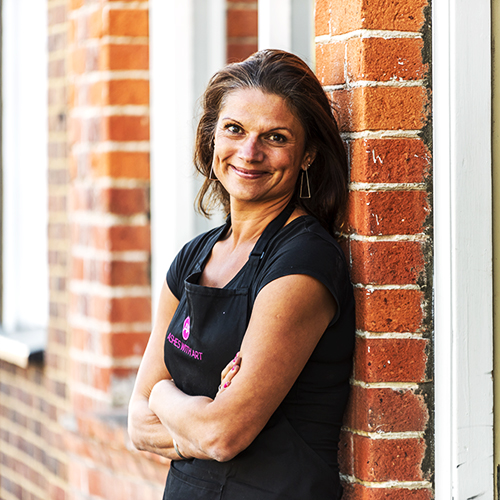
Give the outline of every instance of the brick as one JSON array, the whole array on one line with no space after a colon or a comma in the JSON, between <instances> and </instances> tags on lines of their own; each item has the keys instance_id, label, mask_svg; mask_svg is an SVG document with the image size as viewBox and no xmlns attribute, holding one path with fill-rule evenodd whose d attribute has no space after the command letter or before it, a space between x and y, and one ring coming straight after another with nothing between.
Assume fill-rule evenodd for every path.
<instances>
[{"instance_id":1,"label":"brick","mask_svg":"<svg viewBox=\"0 0 500 500\"><path fill-rule=\"evenodd\" d=\"M61 5L48 8L48 26L51 26L64 23L67 18L67 10L66 5Z\"/></svg>"},{"instance_id":2,"label":"brick","mask_svg":"<svg viewBox=\"0 0 500 500\"><path fill-rule=\"evenodd\" d=\"M70 71L79 75L84 73L86 68L86 53L85 48L74 48L70 53ZM49 72L49 77L52 76ZM60 75L63 76L65 75Z\"/></svg>"},{"instance_id":3,"label":"brick","mask_svg":"<svg viewBox=\"0 0 500 500\"><path fill-rule=\"evenodd\" d=\"M425 382L425 372L427 360L427 353L428 341L423 339L356 338L356 344L354 378L366 382Z\"/></svg>"},{"instance_id":4,"label":"brick","mask_svg":"<svg viewBox=\"0 0 500 500\"><path fill-rule=\"evenodd\" d=\"M396 481L421 481L425 479L421 466L425 451L425 440L417 438L395 439L373 439L348 432L342 432L339 447L339 461L341 465L341 470L351 470L353 475L361 480L373 482Z\"/></svg>"},{"instance_id":5,"label":"brick","mask_svg":"<svg viewBox=\"0 0 500 500\"><path fill-rule=\"evenodd\" d=\"M411 389L387 388L367 388L354 385L352 387L344 421L348 428L369 432L421 432L426 429L429 418L429 413L423 396Z\"/></svg>"},{"instance_id":6,"label":"brick","mask_svg":"<svg viewBox=\"0 0 500 500\"><path fill-rule=\"evenodd\" d=\"M227 10L227 37L248 37L257 36L258 30L258 14L256 10Z\"/></svg>"},{"instance_id":7,"label":"brick","mask_svg":"<svg viewBox=\"0 0 500 500\"><path fill-rule=\"evenodd\" d=\"M140 250L150 251L150 230L149 226L114 226L109 228L99 228L96 240L100 244L97 248L104 248L113 251Z\"/></svg>"},{"instance_id":8,"label":"brick","mask_svg":"<svg viewBox=\"0 0 500 500\"><path fill-rule=\"evenodd\" d=\"M403 81L419 80L425 77L427 66L423 64L422 59L423 40L419 38L393 38L389 39L371 37L367 38L355 38L348 41L346 56L348 80L383 81L388 81L392 80Z\"/></svg>"},{"instance_id":9,"label":"brick","mask_svg":"<svg viewBox=\"0 0 500 500\"><path fill-rule=\"evenodd\" d=\"M102 118L102 124L103 130L102 134L103 140L120 141L145 141L149 140L149 117L145 116L108 116Z\"/></svg>"},{"instance_id":10,"label":"brick","mask_svg":"<svg viewBox=\"0 0 500 500\"><path fill-rule=\"evenodd\" d=\"M108 34L111 36L138 37L148 37L149 33L149 25L148 27L149 15L148 10L143 9L137 10L128 9L126 10L112 9L109 10L108 27Z\"/></svg>"},{"instance_id":11,"label":"brick","mask_svg":"<svg viewBox=\"0 0 500 500\"><path fill-rule=\"evenodd\" d=\"M351 241L351 258L352 262L351 275L353 283L370 284L416 284L419 277L424 270L424 261L421 242L403 242L399 241L381 242Z\"/></svg>"},{"instance_id":12,"label":"brick","mask_svg":"<svg viewBox=\"0 0 500 500\"><path fill-rule=\"evenodd\" d=\"M106 153L92 153L90 161L93 175L97 177L106 177L136 179L149 180L150 168L149 157L149 153L135 152L110 152Z\"/></svg>"},{"instance_id":13,"label":"brick","mask_svg":"<svg viewBox=\"0 0 500 500\"><path fill-rule=\"evenodd\" d=\"M72 211L92 211L122 215L133 215L142 213L146 213L149 209L149 192L144 188L86 188L74 185L71 189L71 195L70 193Z\"/></svg>"},{"instance_id":14,"label":"brick","mask_svg":"<svg viewBox=\"0 0 500 500\"><path fill-rule=\"evenodd\" d=\"M76 10L80 8L84 5L85 1L86 0L70 0L70 9L72 10Z\"/></svg>"},{"instance_id":15,"label":"brick","mask_svg":"<svg viewBox=\"0 0 500 500\"><path fill-rule=\"evenodd\" d=\"M66 66L65 59L57 59L49 61L48 66L48 74L49 78L60 78L66 76Z\"/></svg>"},{"instance_id":16,"label":"brick","mask_svg":"<svg viewBox=\"0 0 500 500\"><path fill-rule=\"evenodd\" d=\"M344 484L343 500L357 500L361 499L366 500L432 500L434 497L433 490L428 488L416 489L410 489L394 487L388 488L373 488L359 484L353 483L348 484Z\"/></svg>"},{"instance_id":17,"label":"brick","mask_svg":"<svg viewBox=\"0 0 500 500\"><path fill-rule=\"evenodd\" d=\"M227 62L229 63L242 61L258 50L258 45L256 40L254 43L238 43L237 41L229 42L227 48Z\"/></svg>"},{"instance_id":18,"label":"brick","mask_svg":"<svg viewBox=\"0 0 500 500\"><path fill-rule=\"evenodd\" d=\"M421 139L356 139L351 144L351 181L356 182L381 183L421 183L429 176L430 162L430 152Z\"/></svg>"},{"instance_id":19,"label":"brick","mask_svg":"<svg viewBox=\"0 0 500 500\"><path fill-rule=\"evenodd\" d=\"M52 52L64 49L67 47L67 37L66 33L56 33L58 34L53 34L48 36L48 52Z\"/></svg>"},{"instance_id":20,"label":"brick","mask_svg":"<svg viewBox=\"0 0 500 500\"><path fill-rule=\"evenodd\" d=\"M150 251L150 230L149 226L114 226L108 227L81 225L74 223L71 227L72 242L81 245L103 250L114 251L139 250Z\"/></svg>"},{"instance_id":21,"label":"brick","mask_svg":"<svg viewBox=\"0 0 500 500\"><path fill-rule=\"evenodd\" d=\"M149 70L149 46L140 44L124 45L108 44L110 45L104 45L100 48L99 59L99 70Z\"/></svg>"},{"instance_id":22,"label":"brick","mask_svg":"<svg viewBox=\"0 0 500 500\"><path fill-rule=\"evenodd\" d=\"M355 0L347 2L343 0L317 0L315 11L316 35L337 35L360 29L388 30L418 32L423 28L425 22L424 9L427 5L427 0Z\"/></svg>"},{"instance_id":23,"label":"brick","mask_svg":"<svg viewBox=\"0 0 500 500\"><path fill-rule=\"evenodd\" d=\"M150 269L149 262L134 262L112 261L110 267L111 267L109 279L111 284L115 286L128 286L133 285L142 286L146 286L150 285Z\"/></svg>"},{"instance_id":24,"label":"brick","mask_svg":"<svg viewBox=\"0 0 500 500\"><path fill-rule=\"evenodd\" d=\"M149 105L149 80L112 80L108 82L108 105Z\"/></svg>"},{"instance_id":25,"label":"brick","mask_svg":"<svg viewBox=\"0 0 500 500\"><path fill-rule=\"evenodd\" d=\"M91 281L111 286L150 286L150 274L149 262L129 262L121 261L85 260L77 258L73 258L73 279Z\"/></svg>"},{"instance_id":26,"label":"brick","mask_svg":"<svg viewBox=\"0 0 500 500\"><path fill-rule=\"evenodd\" d=\"M347 2L344 0L316 0L315 7L315 28L317 36L324 35L336 35L349 32L357 29L361 29L362 25L361 20L361 16L363 0L352 0Z\"/></svg>"},{"instance_id":27,"label":"brick","mask_svg":"<svg viewBox=\"0 0 500 500\"><path fill-rule=\"evenodd\" d=\"M418 32L423 28L425 21L424 9L428 6L427 0L363 0L363 9L361 13L363 22L362 27L366 29Z\"/></svg>"},{"instance_id":28,"label":"brick","mask_svg":"<svg viewBox=\"0 0 500 500\"><path fill-rule=\"evenodd\" d=\"M107 335L102 338L103 345L102 349L104 354L116 357L139 356L143 354L150 336L150 332L133 332L129 333L115 333Z\"/></svg>"},{"instance_id":29,"label":"brick","mask_svg":"<svg viewBox=\"0 0 500 500\"><path fill-rule=\"evenodd\" d=\"M429 102L427 98L427 91L422 87L359 87L348 90L337 90L332 92L332 100L339 106L340 114L341 131L386 130L419 130L426 124Z\"/></svg>"},{"instance_id":30,"label":"brick","mask_svg":"<svg viewBox=\"0 0 500 500\"><path fill-rule=\"evenodd\" d=\"M102 209L111 213L123 215L132 215L147 212L149 208L149 201L148 194L145 189L141 188L119 189L121 188L111 188L103 190L101 194L102 198Z\"/></svg>"},{"instance_id":31,"label":"brick","mask_svg":"<svg viewBox=\"0 0 500 500\"><path fill-rule=\"evenodd\" d=\"M357 287L354 291L356 302L356 322L357 328L363 331L378 332L417 332L422 326L423 313L422 309L423 295L422 291L409 289L379 290L368 290Z\"/></svg>"},{"instance_id":32,"label":"brick","mask_svg":"<svg viewBox=\"0 0 500 500\"><path fill-rule=\"evenodd\" d=\"M424 233L426 220L430 213L430 208L428 204L428 193L424 191L351 191L348 197L348 222L352 231L362 235L407 235Z\"/></svg>"},{"instance_id":33,"label":"brick","mask_svg":"<svg viewBox=\"0 0 500 500\"><path fill-rule=\"evenodd\" d=\"M316 75L322 85L336 85L345 83L345 72L344 68L345 60L345 42L334 42L336 43L322 44L316 44Z\"/></svg>"},{"instance_id":34,"label":"brick","mask_svg":"<svg viewBox=\"0 0 500 500\"><path fill-rule=\"evenodd\" d=\"M151 321L151 297L124 297L122 298L116 298L111 300L110 321L115 322L132 322L136 321L141 322L147 322Z\"/></svg>"},{"instance_id":35,"label":"brick","mask_svg":"<svg viewBox=\"0 0 500 500\"><path fill-rule=\"evenodd\" d=\"M104 15L103 10L99 9L90 13L90 14L86 20L86 30L87 34L85 38L100 38L106 34L104 27L104 21L103 17Z\"/></svg>"}]
</instances>

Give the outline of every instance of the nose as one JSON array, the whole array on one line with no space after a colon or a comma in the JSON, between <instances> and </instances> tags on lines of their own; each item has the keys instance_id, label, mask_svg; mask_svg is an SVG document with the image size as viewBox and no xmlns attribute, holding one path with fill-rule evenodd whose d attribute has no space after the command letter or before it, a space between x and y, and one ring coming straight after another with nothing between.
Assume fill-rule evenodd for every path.
<instances>
[{"instance_id":1,"label":"nose","mask_svg":"<svg viewBox=\"0 0 500 500\"><path fill-rule=\"evenodd\" d=\"M259 143L258 136L248 136L241 141L238 156L243 160L248 163L262 162L264 155L261 146Z\"/></svg>"}]
</instances>

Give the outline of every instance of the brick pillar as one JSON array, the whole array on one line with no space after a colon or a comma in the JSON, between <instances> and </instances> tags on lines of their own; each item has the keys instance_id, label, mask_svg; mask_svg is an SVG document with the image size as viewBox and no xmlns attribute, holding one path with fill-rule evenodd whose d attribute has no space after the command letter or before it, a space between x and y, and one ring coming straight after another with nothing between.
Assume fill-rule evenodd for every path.
<instances>
[{"instance_id":1,"label":"brick pillar","mask_svg":"<svg viewBox=\"0 0 500 500\"><path fill-rule=\"evenodd\" d=\"M75 413L126 407L134 379L151 327L149 189L149 80L148 1L130 2L72 0L70 16L71 89L70 96L70 133L71 189L70 194L71 246L70 313L71 332L70 375L72 402Z\"/></svg>"},{"instance_id":2,"label":"brick pillar","mask_svg":"<svg viewBox=\"0 0 500 500\"><path fill-rule=\"evenodd\" d=\"M430 141L430 97L427 78L428 9L425 0L383 1L316 0L316 60L318 77L338 107L342 131L349 152L350 164L349 232L347 243L356 298L357 338L351 400L341 442L341 469L345 485L344 499L399 499L426 500L433 497L431 480L432 430L429 423L432 365L429 361L432 329L432 252L430 155L427 145Z\"/></svg>"},{"instance_id":3,"label":"brick pillar","mask_svg":"<svg viewBox=\"0 0 500 500\"><path fill-rule=\"evenodd\" d=\"M227 62L233 62L242 61L253 53L258 50L258 0L227 0Z\"/></svg>"}]
</instances>

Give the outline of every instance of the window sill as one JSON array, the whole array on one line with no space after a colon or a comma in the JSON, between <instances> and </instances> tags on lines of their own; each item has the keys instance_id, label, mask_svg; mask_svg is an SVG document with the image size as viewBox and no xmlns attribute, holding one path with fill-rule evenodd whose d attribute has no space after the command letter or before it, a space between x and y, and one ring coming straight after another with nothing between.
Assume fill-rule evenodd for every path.
<instances>
[{"instance_id":1,"label":"window sill","mask_svg":"<svg viewBox=\"0 0 500 500\"><path fill-rule=\"evenodd\" d=\"M43 357L46 345L47 337L47 331L43 329L21 330L10 332L6 332L0 328L0 359L26 369L30 362L39 362L43 361Z\"/></svg>"}]
</instances>

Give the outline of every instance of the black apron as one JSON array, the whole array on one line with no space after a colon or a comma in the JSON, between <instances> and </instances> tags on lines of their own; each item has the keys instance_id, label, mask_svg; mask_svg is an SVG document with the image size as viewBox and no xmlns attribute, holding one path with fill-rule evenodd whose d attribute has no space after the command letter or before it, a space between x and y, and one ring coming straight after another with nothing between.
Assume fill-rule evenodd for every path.
<instances>
[{"instance_id":1,"label":"black apron","mask_svg":"<svg viewBox=\"0 0 500 500\"><path fill-rule=\"evenodd\" d=\"M335 500L341 496L341 490L337 475L301 438L288 421L282 409L278 408L266 425L250 446L228 462L193 459L181 461L172 461L164 494L164 500L286 500ZM199 277L215 243L229 229L230 221L212 236L196 265L194 271L185 281L185 291L167 332L165 343L165 363L178 388L189 395L203 395L214 399L220 383L220 373L239 350L250 318L251 311L249 289L256 275L260 260L269 242L284 225L295 208L290 203L281 214L267 226L251 253L247 262L234 279L225 288L211 288L198 285ZM244 286L231 289L231 283L236 280Z\"/></svg>"}]
</instances>

